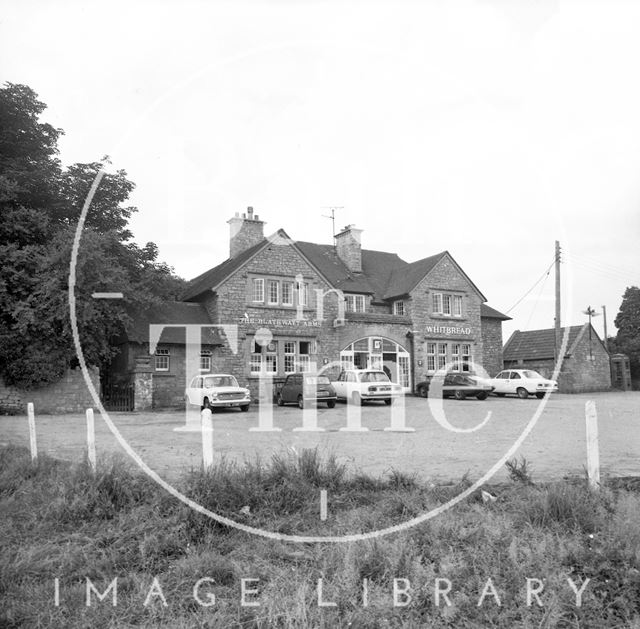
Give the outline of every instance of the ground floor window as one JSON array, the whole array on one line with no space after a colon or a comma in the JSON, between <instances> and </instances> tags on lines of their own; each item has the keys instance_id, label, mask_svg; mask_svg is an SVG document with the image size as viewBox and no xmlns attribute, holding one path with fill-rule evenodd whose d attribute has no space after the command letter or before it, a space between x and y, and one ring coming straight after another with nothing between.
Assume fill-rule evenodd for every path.
<instances>
[{"instance_id":1,"label":"ground floor window","mask_svg":"<svg viewBox=\"0 0 640 629\"><path fill-rule=\"evenodd\" d=\"M448 371L457 372L471 372L473 363L472 344L468 343L426 342L426 364L427 372L431 374L440 369L448 368Z\"/></svg>"},{"instance_id":2,"label":"ground floor window","mask_svg":"<svg viewBox=\"0 0 640 629\"><path fill-rule=\"evenodd\" d=\"M271 341L268 345L262 346L253 339L251 340L250 369L251 374L259 374L264 369L266 373L283 375L299 371L311 371L312 356L316 353L316 341L309 339L278 338Z\"/></svg>"},{"instance_id":3,"label":"ground floor window","mask_svg":"<svg viewBox=\"0 0 640 629\"><path fill-rule=\"evenodd\" d=\"M401 385L406 391L410 391L411 383L410 356L407 350L401 345L390 339L382 337L365 337L354 342L342 350L340 354L340 361L344 369L352 368L363 369L379 369L385 371L391 380Z\"/></svg>"},{"instance_id":4,"label":"ground floor window","mask_svg":"<svg viewBox=\"0 0 640 629\"><path fill-rule=\"evenodd\" d=\"M157 348L155 354L155 371L169 371L169 366L170 354L169 349L163 348Z\"/></svg>"},{"instance_id":5,"label":"ground floor window","mask_svg":"<svg viewBox=\"0 0 640 629\"><path fill-rule=\"evenodd\" d=\"M212 352L209 350L202 350L200 356L200 371L207 372L211 371L212 357Z\"/></svg>"}]
</instances>

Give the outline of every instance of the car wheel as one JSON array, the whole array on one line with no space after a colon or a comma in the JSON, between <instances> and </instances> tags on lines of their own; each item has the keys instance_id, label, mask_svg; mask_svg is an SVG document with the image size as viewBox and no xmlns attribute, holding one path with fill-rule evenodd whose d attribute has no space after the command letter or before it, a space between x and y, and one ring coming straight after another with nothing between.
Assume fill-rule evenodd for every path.
<instances>
[{"instance_id":1,"label":"car wheel","mask_svg":"<svg viewBox=\"0 0 640 629\"><path fill-rule=\"evenodd\" d=\"M335 400L331 400L327 402L327 406L329 409L333 409L334 408L336 404Z\"/></svg>"},{"instance_id":2,"label":"car wheel","mask_svg":"<svg viewBox=\"0 0 640 629\"><path fill-rule=\"evenodd\" d=\"M244 405L243 404L240 408L242 412L248 412L249 408L250 405L248 404Z\"/></svg>"},{"instance_id":3,"label":"car wheel","mask_svg":"<svg viewBox=\"0 0 640 629\"><path fill-rule=\"evenodd\" d=\"M387 405L391 405L393 401L390 397L389 399L385 399L384 402Z\"/></svg>"},{"instance_id":4,"label":"car wheel","mask_svg":"<svg viewBox=\"0 0 640 629\"><path fill-rule=\"evenodd\" d=\"M424 386L422 386L418 388L417 392L419 396L423 398L427 398L428 396L428 388Z\"/></svg>"},{"instance_id":5,"label":"car wheel","mask_svg":"<svg viewBox=\"0 0 640 629\"><path fill-rule=\"evenodd\" d=\"M284 406L284 401L280 393L278 393L277 398L277 405L281 407Z\"/></svg>"},{"instance_id":6,"label":"car wheel","mask_svg":"<svg viewBox=\"0 0 640 629\"><path fill-rule=\"evenodd\" d=\"M519 398L523 399L527 399L529 395L529 394L526 389L522 388L523 387L518 387L516 391L517 394Z\"/></svg>"},{"instance_id":7,"label":"car wheel","mask_svg":"<svg viewBox=\"0 0 640 629\"><path fill-rule=\"evenodd\" d=\"M209 399L206 397L205 397L201 406L201 411L205 409L206 408L210 408Z\"/></svg>"},{"instance_id":8,"label":"car wheel","mask_svg":"<svg viewBox=\"0 0 640 629\"><path fill-rule=\"evenodd\" d=\"M302 395L299 395L297 399L298 407L301 409L305 408L304 407L304 400Z\"/></svg>"},{"instance_id":9,"label":"car wheel","mask_svg":"<svg viewBox=\"0 0 640 629\"><path fill-rule=\"evenodd\" d=\"M504 393L495 393L496 396L501 397L505 397L506 394Z\"/></svg>"},{"instance_id":10,"label":"car wheel","mask_svg":"<svg viewBox=\"0 0 640 629\"><path fill-rule=\"evenodd\" d=\"M538 392L535 394L537 399L543 399L545 395L546 394L542 392Z\"/></svg>"},{"instance_id":11,"label":"car wheel","mask_svg":"<svg viewBox=\"0 0 640 629\"><path fill-rule=\"evenodd\" d=\"M458 400L464 400L466 397L465 392L461 390L455 390L454 395L455 399Z\"/></svg>"},{"instance_id":12,"label":"car wheel","mask_svg":"<svg viewBox=\"0 0 640 629\"><path fill-rule=\"evenodd\" d=\"M476 397L477 397L478 400L486 400L488 397L488 393L486 392L480 392L482 393L478 393Z\"/></svg>"},{"instance_id":13,"label":"car wheel","mask_svg":"<svg viewBox=\"0 0 640 629\"><path fill-rule=\"evenodd\" d=\"M363 401L359 393L357 391L352 393L352 401L354 405L363 405Z\"/></svg>"}]
</instances>

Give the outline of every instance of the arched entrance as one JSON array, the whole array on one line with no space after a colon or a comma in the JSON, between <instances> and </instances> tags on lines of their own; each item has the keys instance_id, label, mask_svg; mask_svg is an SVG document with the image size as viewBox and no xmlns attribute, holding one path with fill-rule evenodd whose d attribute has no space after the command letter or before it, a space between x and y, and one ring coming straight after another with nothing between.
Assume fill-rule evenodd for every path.
<instances>
[{"instance_id":1,"label":"arched entrance","mask_svg":"<svg viewBox=\"0 0 640 629\"><path fill-rule=\"evenodd\" d=\"M385 371L392 381L400 384L405 392L411 392L411 371L410 354L402 345L390 339L377 336L371 336L362 338L350 344L340 352L340 360L345 368L368 369L380 369Z\"/></svg>"}]
</instances>

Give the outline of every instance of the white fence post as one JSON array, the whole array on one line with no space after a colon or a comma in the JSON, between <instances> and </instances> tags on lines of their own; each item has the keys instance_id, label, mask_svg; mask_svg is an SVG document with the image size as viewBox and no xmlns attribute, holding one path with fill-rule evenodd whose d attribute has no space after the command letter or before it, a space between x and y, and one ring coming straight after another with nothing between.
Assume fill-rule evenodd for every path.
<instances>
[{"instance_id":1,"label":"white fence post","mask_svg":"<svg viewBox=\"0 0 640 629\"><path fill-rule=\"evenodd\" d=\"M594 401L591 400L586 402L585 406L586 428L587 460L587 468L589 484L592 489L599 489L600 485L600 469L599 456L598 427L596 406Z\"/></svg>"},{"instance_id":2,"label":"white fence post","mask_svg":"<svg viewBox=\"0 0 640 629\"><path fill-rule=\"evenodd\" d=\"M91 470L94 474L97 468L96 457L95 430L94 417L93 408L86 409L87 435L87 452L88 462Z\"/></svg>"},{"instance_id":3,"label":"white fence post","mask_svg":"<svg viewBox=\"0 0 640 629\"><path fill-rule=\"evenodd\" d=\"M202 445L203 467L206 472L213 466L213 427L212 412L210 408L206 408L201 411L201 425Z\"/></svg>"},{"instance_id":4,"label":"white fence post","mask_svg":"<svg viewBox=\"0 0 640 629\"><path fill-rule=\"evenodd\" d=\"M37 459L37 447L36 434L35 421L34 406L31 402L27 404L28 417L28 421L30 441L30 449L32 462L36 463Z\"/></svg>"}]
</instances>

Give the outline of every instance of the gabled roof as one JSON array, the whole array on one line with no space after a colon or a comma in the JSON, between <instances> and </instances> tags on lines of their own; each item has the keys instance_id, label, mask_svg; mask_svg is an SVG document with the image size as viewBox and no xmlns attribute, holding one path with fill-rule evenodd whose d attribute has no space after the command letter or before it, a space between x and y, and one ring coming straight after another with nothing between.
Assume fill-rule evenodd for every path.
<instances>
[{"instance_id":1,"label":"gabled roof","mask_svg":"<svg viewBox=\"0 0 640 629\"><path fill-rule=\"evenodd\" d=\"M492 318L499 319L504 321L512 319L506 315L483 303L481 304L480 314L482 318Z\"/></svg>"},{"instance_id":2,"label":"gabled roof","mask_svg":"<svg viewBox=\"0 0 640 629\"><path fill-rule=\"evenodd\" d=\"M484 301L484 296L447 251L408 264L394 253L362 249L361 253L362 272L352 272L337 254L334 246L291 240L281 228L275 234L195 278L190 283L182 298L189 301L208 291L216 289L219 284L239 269L271 242L283 242L295 248L327 281L333 287L348 293L370 294L376 302L406 295L432 270L441 259L448 257Z\"/></svg>"},{"instance_id":3,"label":"gabled roof","mask_svg":"<svg viewBox=\"0 0 640 629\"><path fill-rule=\"evenodd\" d=\"M381 301L384 295L385 289L393 270L408 265L397 254L371 250L362 250L362 273L353 273L338 256L334 246L300 241L295 243L306 258L324 275L331 285L346 292L369 294L373 295L374 301Z\"/></svg>"},{"instance_id":4,"label":"gabled roof","mask_svg":"<svg viewBox=\"0 0 640 629\"><path fill-rule=\"evenodd\" d=\"M229 258L222 263L191 280L185 292L181 298L185 300L190 300L207 291L217 286L244 264L247 262L267 244L269 240L265 239L242 252L233 258Z\"/></svg>"},{"instance_id":5,"label":"gabled roof","mask_svg":"<svg viewBox=\"0 0 640 629\"><path fill-rule=\"evenodd\" d=\"M515 331L505 345L503 352L503 361L542 359L553 359L555 355L555 328L526 331ZM583 325L561 328L561 342L563 341L565 332L568 331L569 336L565 356L570 356L574 350L576 344L584 329L588 328L588 323ZM599 339L594 329L593 333Z\"/></svg>"},{"instance_id":6,"label":"gabled roof","mask_svg":"<svg viewBox=\"0 0 640 629\"><path fill-rule=\"evenodd\" d=\"M126 334L128 341L142 343L149 342L149 325L154 324L172 324L176 325L195 324L213 324L204 306L198 303L174 302L164 302L155 307L131 317L130 323L126 327ZM166 328L162 333L159 343L185 344L185 328L176 328ZM212 345L221 343L220 337L214 329L203 331L203 343Z\"/></svg>"}]
</instances>

